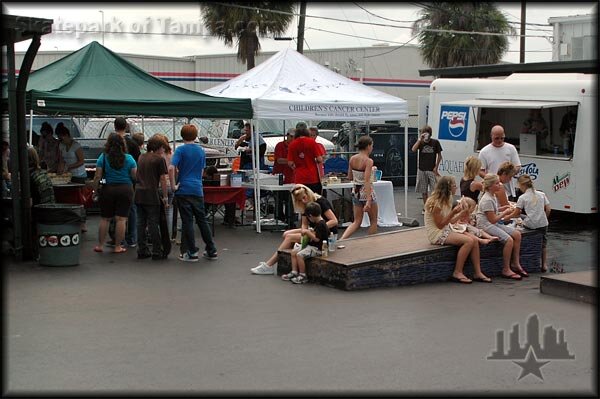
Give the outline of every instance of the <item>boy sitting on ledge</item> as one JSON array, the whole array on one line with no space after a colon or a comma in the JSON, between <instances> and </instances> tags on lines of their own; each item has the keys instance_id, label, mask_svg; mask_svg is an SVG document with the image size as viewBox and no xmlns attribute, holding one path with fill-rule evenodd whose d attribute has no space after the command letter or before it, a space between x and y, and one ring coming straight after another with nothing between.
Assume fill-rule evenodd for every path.
<instances>
[{"instance_id":1,"label":"boy sitting on ledge","mask_svg":"<svg viewBox=\"0 0 600 399\"><path fill-rule=\"evenodd\" d=\"M315 202L311 202L306 205L305 213L309 221L315 224L314 230L301 228L302 237L307 236L309 241L305 248L298 249L294 249L291 254L292 271L282 276L283 281L290 281L295 284L303 284L308 282L305 265L305 259L321 255L321 243L329 238L329 228L321 215L321 208L319 204Z\"/></svg>"}]
</instances>

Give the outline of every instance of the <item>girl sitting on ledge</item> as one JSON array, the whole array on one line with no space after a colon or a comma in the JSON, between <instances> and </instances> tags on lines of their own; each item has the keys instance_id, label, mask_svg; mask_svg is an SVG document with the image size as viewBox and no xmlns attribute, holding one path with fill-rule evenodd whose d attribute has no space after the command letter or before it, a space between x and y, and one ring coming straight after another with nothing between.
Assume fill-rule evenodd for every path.
<instances>
[{"instance_id":1,"label":"girl sitting on ledge","mask_svg":"<svg viewBox=\"0 0 600 399\"><path fill-rule=\"evenodd\" d=\"M438 181L433 192L425 204L425 211L424 222L428 238L433 245L453 245L459 247L454 270L449 280L458 283L469 284L473 281L489 283L493 281L481 271L479 244L477 237L452 231L451 225L470 213L468 209L461 206L452 207L453 196L457 186L452 176L443 176ZM466 260L469 255L474 269L473 279L468 278L463 271Z\"/></svg>"}]
</instances>

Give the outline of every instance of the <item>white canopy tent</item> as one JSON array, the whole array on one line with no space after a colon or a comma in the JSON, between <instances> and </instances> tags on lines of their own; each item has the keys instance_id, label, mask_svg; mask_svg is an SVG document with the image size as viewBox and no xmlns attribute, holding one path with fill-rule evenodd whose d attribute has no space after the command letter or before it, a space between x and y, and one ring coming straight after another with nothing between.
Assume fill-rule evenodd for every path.
<instances>
[{"instance_id":1,"label":"white canopy tent","mask_svg":"<svg viewBox=\"0 0 600 399\"><path fill-rule=\"evenodd\" d=\"M254 117L258 119L291 119L345 121L404 120L408 118L408 107L406 101L363 85L331 70L313 61L292 49L286 49L277 53L267 60L250 70L232 79L202 92L211 96L235 98L251 98ZM258 140L253 140L255 144L253 160L254 175L258 177ZM408 169L405 166L405 215L407 211ZM255 177L255 204L259 199L260 180ZM405 157L408 153L408 126L405 124ZM260 232L260 220L259 207L256 206L257 231Z\"/></svg>"}]
</instances>

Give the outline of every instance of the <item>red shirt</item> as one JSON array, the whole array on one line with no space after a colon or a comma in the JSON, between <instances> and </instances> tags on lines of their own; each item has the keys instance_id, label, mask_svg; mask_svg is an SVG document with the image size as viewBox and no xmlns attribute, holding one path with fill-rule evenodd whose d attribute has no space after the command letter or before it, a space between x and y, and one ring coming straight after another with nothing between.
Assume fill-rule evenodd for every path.
<instances>
[{"instance_id":1,"label":"red shirt","mask_svg":"<svg viewBox=\"0 0 600 399\"><path fill-rule=\"evenodd\" d=\"M288 161L292 161L295 165L294 174L294 183L299 184L314 184L320 182L317 167L316 157L321 155L321 151L318 146L315 140L309 137L301 136L301 137L294 139L289 146L288 151Z\"/></svg>"},{"instance_id":2,"label":"red shirt","mask_svg":"<svg viewBox=\"0 0 600 399\"><path fill-rule=\"evenodd\" d=\"M317 145L320 151L320 155L324 157L326 155L326 151L324 145L322 144L317 142ZM324 162L318 164L319 172L321 177L325 176L325 173Z\"/></svg>"},{"instance_id":3,"label":"red shirt","mask_svg":"<svg viewBox=\"0 0 600 399\"><path fill-rule=\"evenodd\" d=\"M275 146L274 155L275 161L274 159L273 173L276 174L282 173L284 176L284 184L293 183L293 171L287 164L280 164L276 161L280 158L284 158L287 159L288 153L289 143L285 140L280 142Z\"/></svg>"}]
</instances>

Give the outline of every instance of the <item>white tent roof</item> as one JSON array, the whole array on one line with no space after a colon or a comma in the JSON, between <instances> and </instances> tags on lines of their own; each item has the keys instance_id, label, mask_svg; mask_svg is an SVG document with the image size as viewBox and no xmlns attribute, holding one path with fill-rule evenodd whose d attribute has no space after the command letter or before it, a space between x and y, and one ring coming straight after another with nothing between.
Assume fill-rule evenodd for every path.
<instances>
[{"instance_id":1,"label":"white tent roof","mask_svg":"<svg viewBox=\"0 0 600 399\"><path fill-rule=\"evenodd\" d=\"M251 98L255 119L294 119L317 120L338 120L349 121L383 119L408 119L408 106L405 100L376 90L345 77L318 64L292 49L286 49L277 53L267 60L250 70L230 80L203 92L212 96L236 98Z\"/></svg>"}]
</instances>

